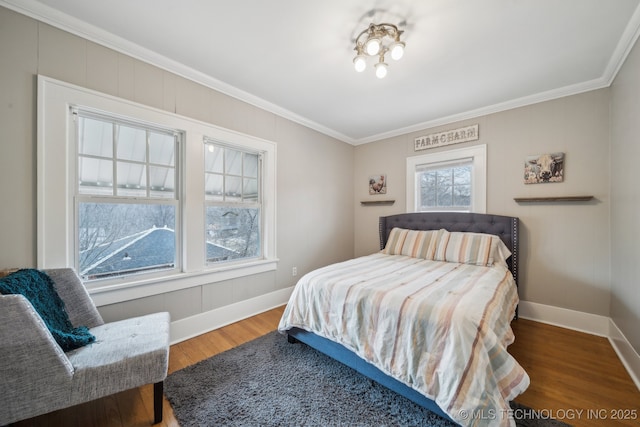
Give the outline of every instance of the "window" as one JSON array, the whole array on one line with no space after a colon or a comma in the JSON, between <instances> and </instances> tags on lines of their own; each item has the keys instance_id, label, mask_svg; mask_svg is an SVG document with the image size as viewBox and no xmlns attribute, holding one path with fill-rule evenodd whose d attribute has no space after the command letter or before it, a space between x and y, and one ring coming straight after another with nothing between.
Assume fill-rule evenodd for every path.
<instances>
[{"instance_id":1,"label":"window","mask_svg":"<svg viewBox=\"0 0 640 427\"><path fill-rule=\"evenodd\" d=\"M460 211L484 213L486 209L486 144L462 149L443 151L432 154L410 157L407 160L407 212L424 211Z\"/></svg>"},{"instance_id":2,"label":"window","mask_svg":"<svg viewBox=\"0 0 640 427\"><path fill-rule=\"evenodd\" d=\"M276 144L272 142L38 75L37 206L37 268L75 267L86 279L84 283L98 306L239 278L275 270L278 262L276 254ZM221 157L208 151L205 139L222 152Z\"/></svg>"},{"instance_id":3,"label":"window","mask_svg":"<svg viewBox=\"0 0 640 427\"><path fill-rule=\"evenodd\" d=\"M471 158L452 163L447 162L418 165L416 171L417 200L416 205L418 211L436 211L440 210L471 211L471 180L473 163Z\"/></svg>"},{"instance_id":4,"label":"window","mask_svg":"<svg viewBox=\"0 0 640 427\"><path fill-rule=\"evenodd\" d=\"M208 264L247 258L257 258L262 255L261 244L261 193L260 189L261 163L261 154L233 148L205 138L205 202L206 208L205 219L206 259Z\"/></svg>"},{"instance_id":5,"label":"window","mask_svg":"<svg viewBox=\"0 0 640 427\"><path fill-rule=\"evenodd\" d=\"M180 265L178 254L179 230L176 226L179 219L179 194L176 189L179 173L176 163L180 133L176 130L153 128L141 123L129 122L79 109L73 109L76 128L77 164L76 211L75 220L76 238L75 268L85 281L172 269Z\"/></svg>"}]
</instances>

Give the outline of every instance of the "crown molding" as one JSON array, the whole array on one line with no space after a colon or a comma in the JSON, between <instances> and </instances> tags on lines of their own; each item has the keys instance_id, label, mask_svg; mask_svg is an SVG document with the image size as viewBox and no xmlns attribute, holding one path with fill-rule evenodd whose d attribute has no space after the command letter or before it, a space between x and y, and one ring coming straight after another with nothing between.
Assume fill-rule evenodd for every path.
<instances>
[{"instance_id":1,"label":"crown molding","mask_svg":"<svg viewBox=\"0 0 640 427\"><path fill-rule=\"evenodd\" d=\"M352 145L360 145L404 135L465 120L476 118L504 111L522 107L594 90L610 86L610 83L606 78L599 78L593 80L563 87L527 96L456 114L427 121L388 132L370 136L353 141Z\"/></svg>"},{"instance_id":2,"label":"crown molding","mask_svg":"<svg viewBox=\"0 0 640 427\"><path fill-rule=\"evenodd\" d=\"M33 0L0 0L0 5L19 13L123 54L157 67L204 86L312 129L346 143L353 143L353 139L343 134L247 92L226 83L123 38L106 31Z\"/></svg>"},{"instance_id":3,"label":"crown molding","mask_svg":"<svg viewBox=\"0 0 640 427\"><path fill-rule=\"evenodd\" d=\"M603 74L603 78L607 81L607 86L611 85L635 44L640 34L640 5L638 5L631 17L628 24L620 38L617 45Z\"/></svg>"},{"instance_id":4,"label":"crown molding","mask_svg":"<svg viewBox=\"0 0 640 427\"><path fill-rule=\"evenodd\" d=\"M354 138L318 123L194 69L85 22L58 11L35 0L0 0L0 5L17 12L139 60L150 64L249 104L267 111L343 142L356 146L404 135L448 124L560 98L610 86L634 45L640 35L640 6L637 7L619 41L601 77L588 81L464 112L419 123L390 131L361 138Z\"/></svg>"}]
</instances>

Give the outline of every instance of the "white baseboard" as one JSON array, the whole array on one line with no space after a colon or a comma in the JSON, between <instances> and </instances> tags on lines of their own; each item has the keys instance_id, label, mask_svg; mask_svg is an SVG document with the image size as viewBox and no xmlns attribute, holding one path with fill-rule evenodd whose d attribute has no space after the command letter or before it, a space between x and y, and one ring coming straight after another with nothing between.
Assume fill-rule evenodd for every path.
<instances>
[{"instance_id":1,"label":"white baseboard","mask_svg":"<svg viewBox=\"0 0 640 427\"><path fill-rule=\"evenodd\" d=\"M255 315L279 306L286 304L293 290L293 286L263 295L222 307L183 319L177 320L172 322L170 331L171 335L171 344L174 344Z\"/></svg>"},{"instance_id":2,"label":"white baseboard","mask_svg":"<svg viewBox=\"0 0 640 427\"><path fill-rule=\"evenodd\" d=\"M591 334L608 338L613 348L635 384L640 391L640 357L612 319L608 317L526 301L520 301L519 308L519 317Z\"/></svg>"},{"instance_id":3,"label":"white baseboard","mask_svg":"<svg viewBox=\"0 0 640 427\"><path fill-rule=\"evenodd\" d=\"M610 318L610 326L609 341L636 385L640 391L640 355L636 352L627 339L617 326L614 321Z\"/></svg>"},{"instance_id":4,"label":"white baseboard","mask_svg":"<svg viewBox=\"0 0 640 427\"><path fill-rule=\"evenodd\" d=\"M519 306L519 317L578 331L605 337L609 337L609 317L586 313L568 309L562 308L526 301L520 301Z\"/></svg>"}]
</instances>

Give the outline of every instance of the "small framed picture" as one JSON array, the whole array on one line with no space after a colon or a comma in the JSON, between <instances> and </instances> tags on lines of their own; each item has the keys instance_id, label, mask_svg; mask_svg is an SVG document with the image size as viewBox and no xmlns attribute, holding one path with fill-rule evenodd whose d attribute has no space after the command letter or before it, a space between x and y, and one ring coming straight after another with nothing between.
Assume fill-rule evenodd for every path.
<instances>
[{"instance_id":1,"label":"small framed picture","mask_svg":"<svg viewBox=\"0 0 640 427\"><path fill-rule=\"evenodd\" d=\"M553 153L530 156L526 157L524 164L524 184L551 183L563 182L564 174L564 168L565 158L564 153L558 152L557 153Z\"/></svg>"},{"instance_id":2,"label":"small framed picture","mask_svg":"<svg viewBox=\"0 0 640 427\"><path fill-rule=\"evenodd\" d=\"M382 175L374 175L369 177L369 194L371 195L386 194L387 190L387 182L386 175L380 174Z\"/></svg>"}]
</instances>

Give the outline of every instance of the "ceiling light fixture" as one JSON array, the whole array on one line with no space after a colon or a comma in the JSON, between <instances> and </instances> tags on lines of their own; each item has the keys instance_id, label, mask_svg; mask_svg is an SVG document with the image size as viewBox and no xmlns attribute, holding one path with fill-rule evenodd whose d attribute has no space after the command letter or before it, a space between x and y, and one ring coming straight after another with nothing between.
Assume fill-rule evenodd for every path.
<instances>
[{"instance_id":1,"label":"ceiling light fixture","mask_svg":"<svg viewBox=\"0 0 640 427\"><path fill-rule=\"evenodd\" d=\"M383 79L387 74L388 65L385 61L385 55L390 51L392 59L399 60L404 54L405 43L399 39L404 31L398 30L397 26L388 23L376 24L371 23L369 27L360 33L355 40L355 49L357 54L353 61L356 72L363 72L366 68L366 60L367 56L378 56L378 62L374 65L377 78Z\"/></svg>"}]
</instances>

